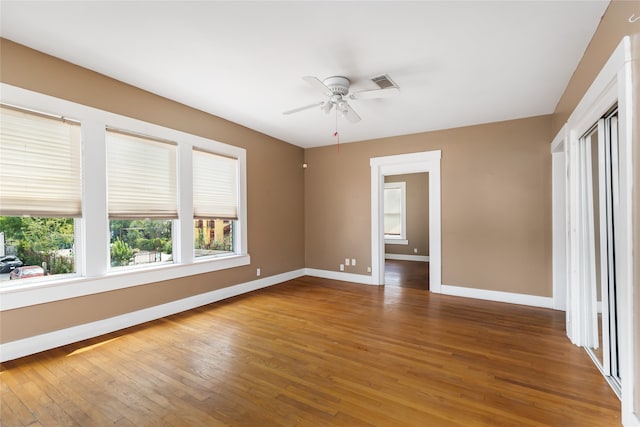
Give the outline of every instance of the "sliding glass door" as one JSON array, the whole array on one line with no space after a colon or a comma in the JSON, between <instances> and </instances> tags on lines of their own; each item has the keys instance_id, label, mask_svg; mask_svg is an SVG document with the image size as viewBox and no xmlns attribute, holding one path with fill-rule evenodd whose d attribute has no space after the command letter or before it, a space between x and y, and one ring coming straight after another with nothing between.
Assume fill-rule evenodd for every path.
<instances>
[{"instance_id":1,"label":"sliding glass door","mask_svg":"<svg viewBox=\"0 0 640 427\"><path fill-rule=\"evenodd\" d=\"M592 309L585 311L587 323L593 326L587 348L602 371L619 390L621 382L618 343L620 338L618 317L620 302L618 296L616 273L616 229L619 204L618 139L618 108L613 108L596 123L580 138L581 179L584 237L582 258L587 259L583 292L586 297L585 303Z\"/></svg>"}]
</instances>

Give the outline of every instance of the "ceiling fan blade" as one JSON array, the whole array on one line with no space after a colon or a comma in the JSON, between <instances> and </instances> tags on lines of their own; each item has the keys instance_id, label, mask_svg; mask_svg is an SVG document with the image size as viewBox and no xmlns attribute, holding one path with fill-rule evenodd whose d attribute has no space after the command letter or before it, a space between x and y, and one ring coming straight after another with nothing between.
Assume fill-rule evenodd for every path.
<instances>
[{"instance_id":1,"label":"ceiling fan blade","mask_svg":"<svg viewBox=\"0 0 640 427\"><path fill-rule=\"evenodd\" d=\"M356 123L360 121L361 119L359 115L347 104L345 105L341 111L343 116L350 122L352 123Z\"/></svg>"},{"instance_id":2,"label":"ceiling fan blade","mask_svg":"<svg viewBox=\"0 0 640 427\"><path fill-rule=\"evenodd\" d=\"M366 99L385 98L394 96L399 94L399 90L396 86L391 88L381 89L369 90L351 93L349 96L350 99Z\"/></svg>"},{"instance_id":3,"label":"ceiling fan blade","mask_svg":"<svg viewBox=\"0 0 640 427\"><path fill-rule=\"evenodd\" d=\"M316 107L324 104L325 103L324 101L322 102L316 103L300 107L290 110L283 112L284 115L287 115Z\"/></svg>"},{"instance_id":4,"label":"ceiling fan blade","mask_svg":"<svg viewBox=\"0 0 640 427\"><path fill-rule=\"evenodd\" d=\"M303 79L304 80L311 85L321 92L326 96L331 96L332 94L331 90L325 85L317 78L313 76L304 76Z\"/></svg>"}]
</instances>

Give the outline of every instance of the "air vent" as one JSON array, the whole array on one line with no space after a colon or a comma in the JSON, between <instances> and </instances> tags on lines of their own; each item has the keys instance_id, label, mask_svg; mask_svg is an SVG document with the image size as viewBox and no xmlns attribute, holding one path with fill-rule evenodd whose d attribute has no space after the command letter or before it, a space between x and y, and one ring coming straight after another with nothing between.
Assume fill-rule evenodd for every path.
<instances>
[{"instance_id":1,"label":"air vent","mask_svg":"<svg viewBox=\"0 0 640 427\"><path fill-rule=\"evenodd\" d=\"M377 84L380 89L385 89L393 87L398 87L390 78L387 74L384 74L379 76L373 77L371 79L372 81Z\"/></svg>"}]
</instances>

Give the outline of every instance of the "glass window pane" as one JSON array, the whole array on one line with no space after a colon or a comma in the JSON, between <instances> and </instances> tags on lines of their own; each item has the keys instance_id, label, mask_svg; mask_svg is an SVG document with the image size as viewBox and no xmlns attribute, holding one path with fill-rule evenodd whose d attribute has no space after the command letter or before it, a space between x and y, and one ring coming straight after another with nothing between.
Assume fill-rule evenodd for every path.
<instances>
[{"instance_id":1,"label":"glass window pane","mask_svg":"<svg viewBox=\"0 0 640 427\"><path fill-rule=\"evenodd\" d=\"M208 220L200 220L196 219L194 222L194 256L196 257L225 255L234 253L234 231L235 221L231 220L218 219Z\"/></svg>"},{"instance_id":2,"label":"glass window pane","mask_svg":"<svg viewBox=\"0 0 640 427\"><path fill-rule=\"evenodd\" d=\"M11 280L31 281L41 280L46 276L75 273L74 240L74 219L70 218L24 217L3 216L0 219L0 243L4 248L4 255L0 257L0 282Z\"/></svg>"},{"instance_id":3,"label":"glass window pane","mask_svg":"<svg viewBox=\"0 0 640 427\"><path fill-rule=\"evenodd\" d=\"M390 214L384 213L384 231L385 235L396 235L400 236L402 231L402 225L401 218L400 214Z\"/></svg>"},{"instance_id":4,"label":"glass window pane","mask_svg":"<svg viewBox=\"0 0 640 427\"><path fill-rule=\"evenodd\" d=\"M143 219L129 219L127 220L110 220L110 267L141 266L172 262L172 220Z\"/></svg>"},{"instance_id":5,"label":"glass window pane","mask_svg":"<svg viewBox=\"0 0 640 427\"><path fill-rule=\"evenodd\" d=\"M401 212L401 188L386 188L384 191L384 210L385 214L389 213L389 214L393 213L398 214Z\"/></svg>"}]
</instances>

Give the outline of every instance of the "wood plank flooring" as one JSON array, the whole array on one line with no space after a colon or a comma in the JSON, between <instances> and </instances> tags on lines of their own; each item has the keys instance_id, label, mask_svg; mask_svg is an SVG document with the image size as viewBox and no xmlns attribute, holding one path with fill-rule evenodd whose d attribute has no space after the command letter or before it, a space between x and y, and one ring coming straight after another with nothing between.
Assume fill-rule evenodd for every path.
<instances>
[{"instance_id":1,"label":"wood plank flooring","mask_svg":"<svg viewBox=\"0 0 640 427\"><path fill-rule=\"evenodd\" d=\"M438 295L414 288L368 286L308 277L303 277L282 284L118 332L2 364L0 368L0 423L3 427L18 426L370 426L620 426L620 404L583 349L574 346L565 338L563 313L550 310Z\"/></svg>"},{"instance_id":2,"label":"wood plank flooring","mask_svg":"<svg viewBox=\"0 0 640 427\"><path fill-rule=\"evenodd\" d=\"M384 284L388 286L397 286L428 290L429 288L429 263L425 262L398 260L390 260L385 260L385 277Z\"/></svg>"}]
</instances>

